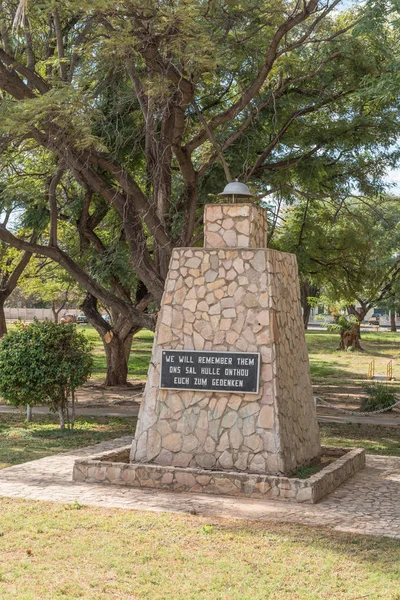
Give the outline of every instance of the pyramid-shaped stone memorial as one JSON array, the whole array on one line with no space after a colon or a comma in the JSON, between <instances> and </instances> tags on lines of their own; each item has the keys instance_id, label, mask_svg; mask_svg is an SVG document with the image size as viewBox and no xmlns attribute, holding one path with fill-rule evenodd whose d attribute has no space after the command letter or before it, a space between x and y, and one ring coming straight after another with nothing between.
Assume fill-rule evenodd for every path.
<instances>
[{"instance_id":1,"label":"pyramid-shaped stone memorial","mask_svg":"<svg viewBox=\"0 0 400 600\"><path fill-rule=\"evenodd\" d=\"M296 256L266 248L266 210L251 204L225 204L205 206L205 248L180 248L173 251L158 320L149 372L131 455L132 462L182 468L178 472L194 477L192 469L260 474L288 474L315 458L320 452L319 433L312 391L300 301ZM171 474L163 473L164 481L171 479Z\"/></svg>"},{"instance_id":2,"label":"pyramid-shaped stone memorial","mask_svg":"<svg viewBox=\"0 0 400 600\"><path fill-rule=\"evenodd\" d=\"M321 453L316 412L312 392L300 303L296 256L266 249L266 215L263 209L249 204L207 205L205 213L205 247L174 249L158 319L149 371L133 444L74 462L73 480L182 492L191 492L315 503L366 465L364 449L323 448ZM306 479L296 478L296 469L311 463L322 470Z\"/></svg>"}]
</instances>

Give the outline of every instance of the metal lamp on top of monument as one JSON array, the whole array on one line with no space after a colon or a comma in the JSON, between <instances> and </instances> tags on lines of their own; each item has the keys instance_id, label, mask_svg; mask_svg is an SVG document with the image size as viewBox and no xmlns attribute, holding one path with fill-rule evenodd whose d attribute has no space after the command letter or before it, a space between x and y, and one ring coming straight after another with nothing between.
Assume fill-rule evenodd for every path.
<instances>
[{"instance_id":1,"label":"metal lamp on top of monument","mask_svg":"<svg viewBox=\"0 0 400 600\"><path fill-rule=\"evenodd\" d=\"M251 193L247 185L242 183L237 180L234 181L227 184L222 192L218 194L218 196L232 199L232 203L234 203L238 200L249 198L254 198L254 194Z\"/></svg>"}]
</instances>

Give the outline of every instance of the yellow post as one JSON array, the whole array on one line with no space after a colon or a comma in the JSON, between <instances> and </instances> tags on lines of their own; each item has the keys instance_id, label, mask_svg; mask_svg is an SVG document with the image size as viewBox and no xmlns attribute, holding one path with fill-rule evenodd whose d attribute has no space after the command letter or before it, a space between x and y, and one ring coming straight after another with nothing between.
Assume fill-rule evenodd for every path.
<instances>
[{"instance_id":1,"label":"yellow post","mask_svg":"<svg viewBox=\"0 0 400 600\"><path fill-rule=\"evenodd\" d=\"M387 381L391 381L393 378L393 362L391 359L387 365L387 374L386 379Z\"/></svg>"},{"instance_id":2,"label":"yellow post","mask_svg":"<svg viewBox=\"0 0 400 600\"><path fill-rule=\"evenodd\" d=\"M374 360L373 360L369 363L368 368L368 379L372 379L371 380L374 378L374 374L375 368Z\"/></svg>"}]
</instances>

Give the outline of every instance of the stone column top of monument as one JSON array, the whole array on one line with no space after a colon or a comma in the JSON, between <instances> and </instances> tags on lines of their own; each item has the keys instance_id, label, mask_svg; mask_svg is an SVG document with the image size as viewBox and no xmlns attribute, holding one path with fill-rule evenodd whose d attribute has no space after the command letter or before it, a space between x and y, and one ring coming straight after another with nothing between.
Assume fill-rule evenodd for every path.
<instances>
[{"instance_id":1,"label":"stone column top of monument","mask_svg":"<svg viewBox=\"0 0 400 600\"><path fill-rule=\"evenodd\" d=\"M204 248L221 248L225 247L234 248L267 248L267 218L266 209L255 204L247 203L240 203L238 204L209 204L205 206L204 223Z\"/></svg>"}]
</instances>

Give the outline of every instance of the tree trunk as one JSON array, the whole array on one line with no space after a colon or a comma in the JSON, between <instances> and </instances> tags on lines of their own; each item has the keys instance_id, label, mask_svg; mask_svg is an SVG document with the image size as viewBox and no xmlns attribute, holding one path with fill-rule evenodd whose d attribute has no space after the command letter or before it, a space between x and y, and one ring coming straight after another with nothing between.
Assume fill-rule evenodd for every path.
<instances>
[{"instance_id":1,"label":"tree trunk","mask_svg":"<svg viewBox=\"0 0 400 600\"><path fill-rule=\"evenodd\" d=\"M4 307L5 302L16 287L19 279L30 260L32 255L31 252L24 252L23 256L13 271L7 274L2 278L0 283L1 287L0 296L0 338L7 334L7 328ZM36 243L36 234L33 234L31 241Z\"/></svg>"},{"instance_id":2,"label":"tree trunk","mask_svg":"<svg viewBox=\"0 0 400 600\"><path fill-rule=\"evenodd\" d=\"M314 297L319 295L319 291L316 286L309 283L310 282L302 278L300 287L301 299L301 303L303 311L303 319L304 329L307 330L309 322L311 311L311 307L308 301L309 297Z\"/></svg>"},{"instance_id":3,"label":"tree trunk","mask_svg":"<svg viewBox=\"0 0 400 600\"><path fill-rule=\"evenodd\" d=\"M59 313L59 312L61 312L56 309L56 305L55 301L52 301L52 307L51 305L54 321L56 323L58 323Z\"/></svg>"},{"instance_id":4,"label":"tree trunk","mask_svg":"<svg viewBox=\"0 0 400 600\"><path fill-rule=\"evenodd\" d=\"M340 334L340 344L337 350L343 350L347 351L351 347L359 351L363 351L360 342L360 325L356 323L352 325L351 329L341 329Z\"/></svg>"},{"instance_id":5,"label":"tree trunk","mask_svg":"<svg viewBox=\"0 0 400 600\"><path fill-rule=\"evenodd\" d=\"M361 324L371 307L372 306L365 303L360 303L360 309L358 310L353 306L347 306L347 310L349 315L352 315L357 319L358 323L358 340L361 340L361 331L360 326ZM357 348L362 350L361 346L360 348Z\"/></svg>"},{"instance_id":6,"label":"tree trunk","mask_svg":"<svg viewBox=\"0 0 400 600\"><path fill-rule=\"evenodd\" d=\"M127 379L128 373L128 362L132 340L132 335L130 335L125 340L110 332L102 337L106 355L107 371L106 375L105 386L117 386L128 385Z\"/></svg>"},{"instance_id":7,"label":"tree trunk","mask_svg":"<svg viewBox=\"0 0 400 600\"><path fill-rule=\"evenodd\" d=\"M395 332L397 331L396 322L396 311L394 310L390 310L390 318L391 328L391 332Z\"/></svg>"},{"instance_id":8,"label":"tree trunk","mask_svg":"<svg viewBox=\"0 0 400 600\"><path fill-rule=\"evenodd\" d=\"M75 421L75 415L76 417L75 410L75 390L72 390L71 393L71 429L74 429Z\"/></svg>"},{"instance_id":9,"label":"tree trunk","mask_svg":"<svg viewBox=\"0 0 400 600\"><path fill-rule=\"evenodd\" d=\"M57 411L59 416L60 430L65 430L65 421L64 408L61 403L60 403L57 408Z\"/></svg>"},{"instance_id":10,"label":"tree trunk","mask_svg":"<svg viewBox=\"0 0 400 600\"><path fill-rule=\"evenodd\" d=\"M311 308L309 304L307 303L303 309L303 319L304 329L307 330L310 316L311 310Z\"/></svg>"},{"instance_id":11,"label":"tree trunk","mask_svg":"<svg viewBox=\"0 0 400 600\"><path fill-rule=\"evenodd\" d=\"M130 333L124 342L125 354L127 362L128 364L129 362L129 361L131 350L133 339L134 334L141 330L138 328L134 333Z\"/></svg>"},{"instance_id":12,"label":"tree trunk","mask_svg":"<svg viewBox=\"0 0 400 600\"><path fill-rule=\"evenodd\" d=\"M106 356L107 371L106 375L105 386L129 385L127 381L128 369L128 363L132 342L133 335L143 327L149 326L147 319L151 318L150 315L142 315L144 323L141 323L135 318L131 320L116 311L112 311L113 323L113 327L103 319L97 309L97 299L89 293L85 299L81 306L90 323L96 330L102 339ZM141 312L146 308L150 298L152 297L147 294L137 305L137 310Z\"/></svg>"},{"instance_id":13,"label":"tree trunk","mask_svg":"<svg viewBox=\"0 0 400 600\"><path fill-rule=\"evenodd\" d=\"M7 326L5 317L5 313L4 306L5 300L1 299L0 300L0 338L7 334Z\"/></svg>"}]
</instances>

